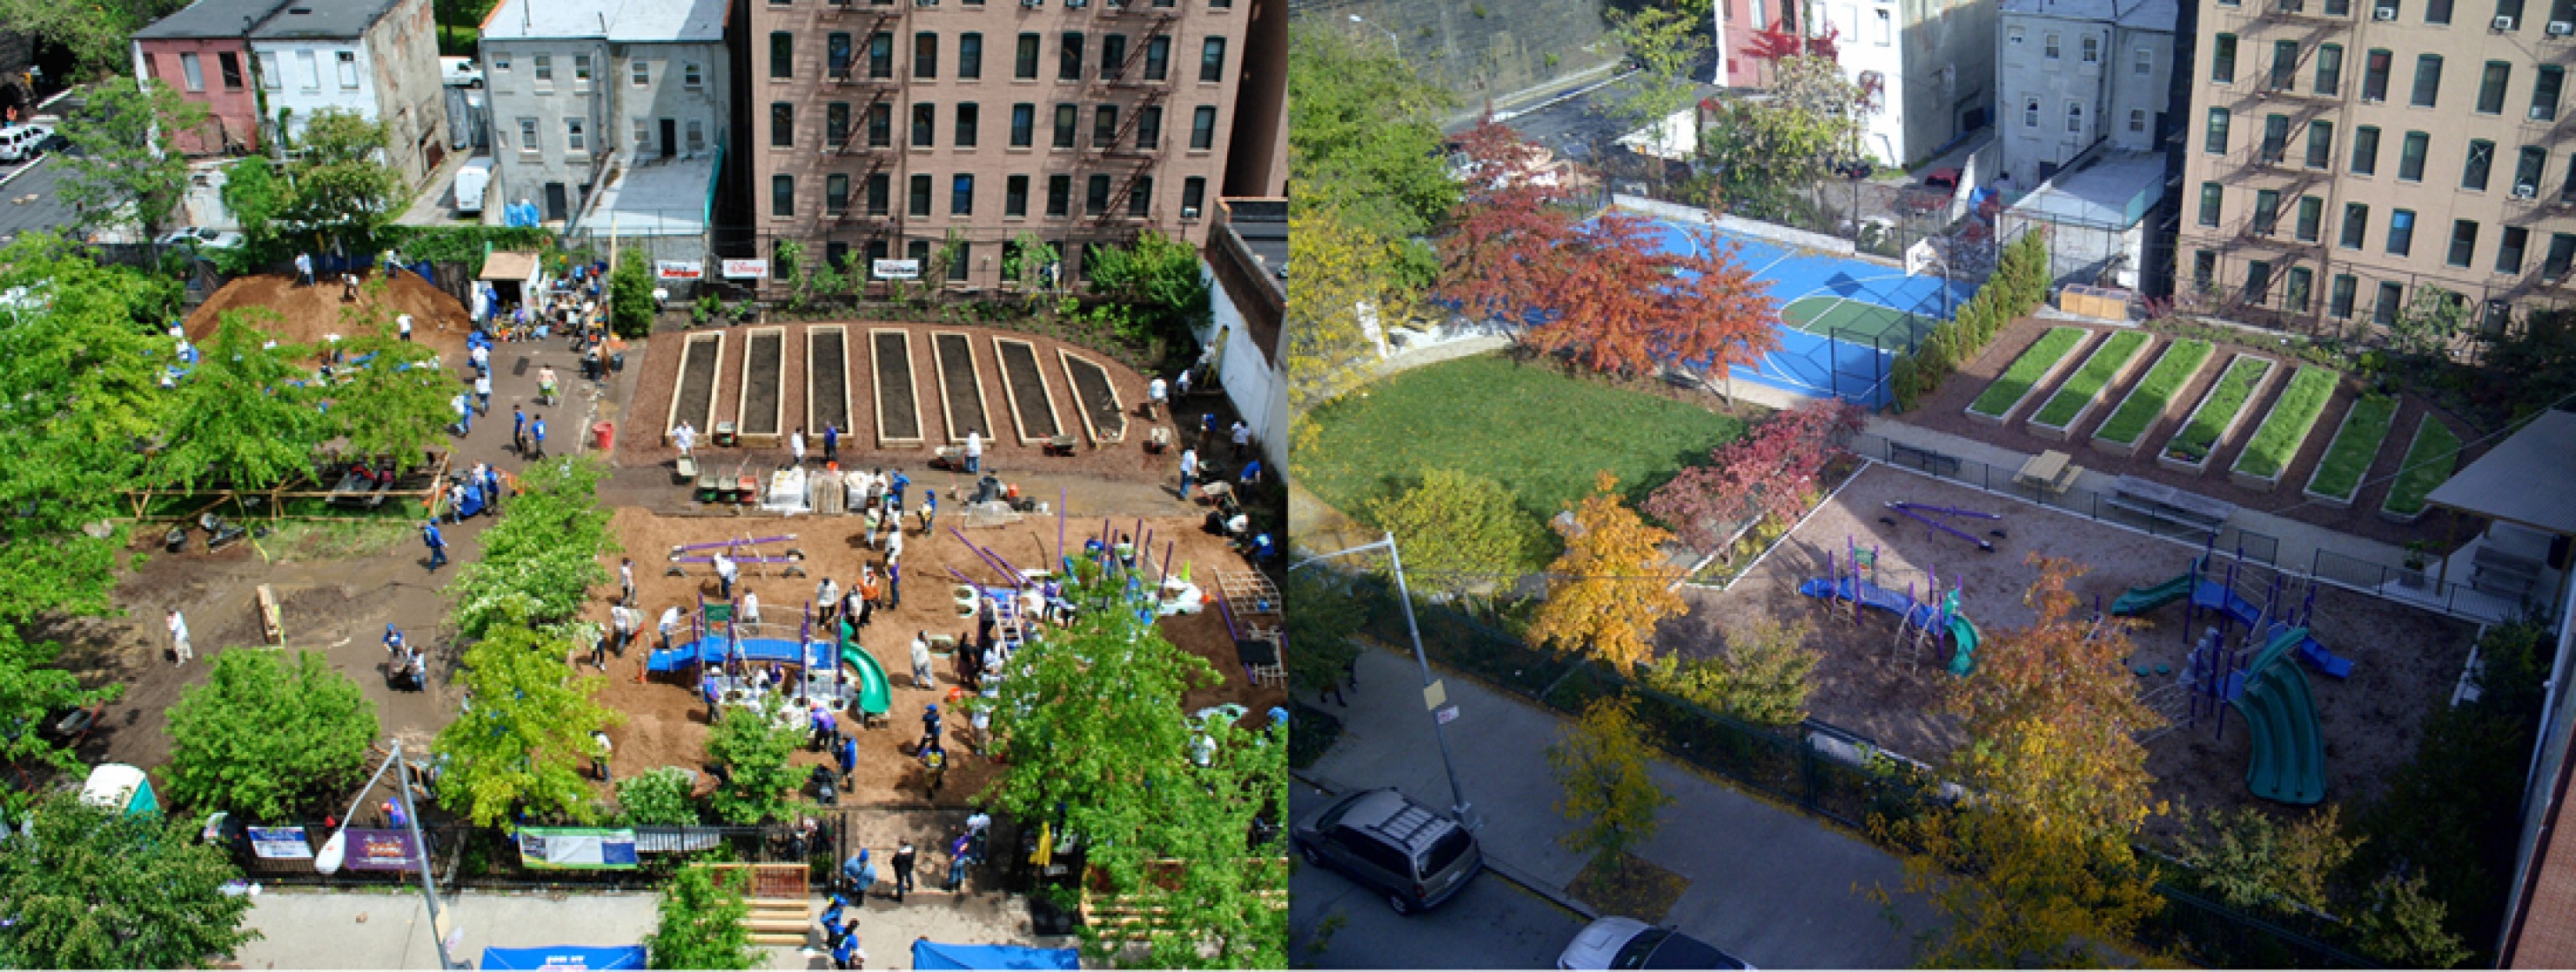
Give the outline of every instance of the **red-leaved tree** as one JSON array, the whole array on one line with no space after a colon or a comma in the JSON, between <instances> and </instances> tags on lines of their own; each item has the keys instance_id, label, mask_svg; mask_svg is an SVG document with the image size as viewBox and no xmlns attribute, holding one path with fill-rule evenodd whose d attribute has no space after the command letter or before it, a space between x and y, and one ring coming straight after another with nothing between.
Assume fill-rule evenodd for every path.
<instances>
[{"instance_id":1,"label":"red-leaved tree","mask_svg":"<svg viewBox=\"0 0 2576 972\"><path fill-rule=\"evenodd\" d=\"M1710 550L1726 542L1734 527L1770 516L1790 521L1802 513L1804 500L1816 487L1826 461L1862 427L1863 411L1849 402L1828 399L1778 413L1752 428L1746 436L1712 450L1710 464L1687 467L1648 498L1644 511L1671 527L1678 538L1700 550Z\"/></svg>"},{"instance_id":2,"label":"red-leaved tree","mask_svg":"<svg viewBox=\"0 0 2576 972\"><path fill-rule=\"evenodd\" d=\"M1722 374L1734 364L1753 364L1776 346L1777 308L1764 285L1757 284L1713 233L1694 233L1689 253L1667 253L1657 246L1648 219L1610 212L1578 228L1568 244L1557 249L1558 270L1542 280L1543 319L1526 332L1523 340L1544 353L1570 352L1574 361L1594 370L1620 374L1648 374L1661 367L1676 366L1706 374Z\"/></svg>"},{"instance_id":3,"label":"red-leaved tree","mask_svg":"<svg viewBox=\"0 0 2576 972\"><path fill-rule=\"evenodd\" d=\"M1539 168L1546 151L1488 116L1456 139L1463 162L1464 191L1453 213L1451 232L1441 240L1442 273L1436 295L1457 302L1468 316L1518 321L1540 306L1546 280L1560 273L1561 248L1574 233L1577 217L1565 204L1570 196L1564 180Z\"/></svg>"}]
</instances>

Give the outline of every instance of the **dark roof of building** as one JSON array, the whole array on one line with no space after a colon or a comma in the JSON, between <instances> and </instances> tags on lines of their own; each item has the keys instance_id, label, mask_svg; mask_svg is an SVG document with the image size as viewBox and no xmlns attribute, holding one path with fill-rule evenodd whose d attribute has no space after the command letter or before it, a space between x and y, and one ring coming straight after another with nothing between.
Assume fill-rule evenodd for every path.
<instances>
[{"instance_id":1,"label":"dark roof of building","mask_svg":"<svg viewBox=\"0 0 2576 972\"><path fill-rule=\"evenodd\" d=\"M1228 212L1226 229L1240 239L1248 251L1261 260L1266 282L1280 290L1280 299L1284 301L1289 258L1289 223L1286 200L1278 199L1231 199L1224 201Z\"/></svg>"},{"instance_id":2,"label":"dark roof of building","mask_svg":"<svg viewBox=\"0 0 2576 972\"><path fill-rule=\"evenodd\" d=\"M283 0L197 0L189 6L135 32L132 36L139 40L239 37L245 34L250 24L264 18L282 4Z\"/></svg>"},{"instance_id":3,"label":"dark roof of building","mask_svg":"<svg viewBox=\"0 0 2576 972\"><path fill-rule=\"evenodd\" d=\"M277 10L251 34L257 40L350 39L361 37L387 12L403 0L287 0L287 4Z\"/></svg>"}]
</instances>

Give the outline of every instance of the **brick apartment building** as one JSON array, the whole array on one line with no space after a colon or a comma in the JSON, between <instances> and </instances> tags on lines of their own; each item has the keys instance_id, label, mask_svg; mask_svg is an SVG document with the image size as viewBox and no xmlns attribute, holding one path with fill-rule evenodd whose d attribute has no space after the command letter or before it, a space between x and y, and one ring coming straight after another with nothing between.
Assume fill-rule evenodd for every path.
<instances>
[{"instance_id":1,"label":"brick apartment building","mask_svg":"<svg viewBox=\"0 0 2576 972\"><path fill-rule=\"evenodd\" d=\"M2198 24L2176 264L2177 289L2200 288L2240 317L2338 329L2392 320L2421 287L2438 286L2464 296L2481 321L2494 325L2503 314L2563 304L2571 264L2576 264L2576 153L2564 145L2576 129L2576 107L2563 102L2568 63L2576 58L2576 0L2503 0L2463 7L2450 0L2244 0L2206 4Z\"/></svg>"},{"instance_id":2,"label":"brick apartment building","mask_svg":"<svg viewBox=\"0 0 2576 972\"><path fill-rule=\"evenodd\" d=\"M1237 112L1254 12L1253 0L745 0L735 129L745 167L753 239L778 276L777 244L803 243L809 260L926 258L953 234L965 244L964 258L952 263L947 283L977 288L1000 286L1012 241L1029 232L1054 245L1078 278L1083 245L1128 242L1148 226L1205 245L1236 124L1283 125L1285 110L1275 103Z\"/></svg>"}]
</instances>

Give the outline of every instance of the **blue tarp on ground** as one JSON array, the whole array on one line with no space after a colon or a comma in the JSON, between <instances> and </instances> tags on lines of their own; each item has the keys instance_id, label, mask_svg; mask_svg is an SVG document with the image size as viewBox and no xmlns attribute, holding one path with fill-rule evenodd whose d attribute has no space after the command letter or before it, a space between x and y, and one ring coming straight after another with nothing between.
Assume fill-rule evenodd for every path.
<instances>
[{"instance_id":1,"label":"blue tarp on ground","mask_svg":"<svg viewBox=\"0 0 2576 972\"><path fill-rule=\"evenodd\" d=\"M646 968L646 949L640 945L608 947L582 946L556 946L533 948L510 948L486 947L479 967L486 970L618 970Z\"/></svg>"},{"instance_id":2,"label":"blue tarp on ground","mask_svg":"<svg viewBox=\"0 0 2576 972\"><path fill-rule=\"evenodd\" d=\"M1005 945L967 945L934 943L918 938L912 945L913 968L925 970L1070 970L1080 968L1076 949L1044 949Z\"/></svg>"}]
</instances>

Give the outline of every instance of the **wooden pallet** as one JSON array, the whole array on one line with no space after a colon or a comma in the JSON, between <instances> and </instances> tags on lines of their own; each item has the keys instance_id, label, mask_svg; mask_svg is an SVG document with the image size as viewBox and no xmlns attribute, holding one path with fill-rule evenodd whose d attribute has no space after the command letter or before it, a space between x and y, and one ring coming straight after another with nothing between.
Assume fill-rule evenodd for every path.
<instances>
[{"instance_id":1,"label":"wooden pallet","mask_svg":"<svg viewBox=\"0 0 2576 972\"><path fill-rule=\"evenodd\" d=\"M271 585L262 584L257 587L256 599L265 637L271 645L283 646L285 642L282 626L282 615L278 600Z\"/></svg>"}]
</instances>

